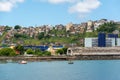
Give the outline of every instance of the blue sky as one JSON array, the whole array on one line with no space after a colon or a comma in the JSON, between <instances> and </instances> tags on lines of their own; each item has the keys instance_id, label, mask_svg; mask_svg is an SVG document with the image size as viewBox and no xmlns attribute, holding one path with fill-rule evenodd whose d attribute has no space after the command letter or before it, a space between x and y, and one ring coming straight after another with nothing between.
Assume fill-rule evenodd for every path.
<instances>
[{"instance_id":1,"label":"blue sky","mask_svg":"<svg viewBox=\"0 0 120 80\"><path fill-rule=\"evenodd\" d=\"M30 26L49 24L53 25L58 24L63 24L65 25L70 22L77 23L85 22L89 20L98 20L104 18L108 19L109 20L113 20L120 21L120 0L0 0L0 25L5 25L14 26L16 25L27 26L25 27Z\"/></svg>"}]
</instances>

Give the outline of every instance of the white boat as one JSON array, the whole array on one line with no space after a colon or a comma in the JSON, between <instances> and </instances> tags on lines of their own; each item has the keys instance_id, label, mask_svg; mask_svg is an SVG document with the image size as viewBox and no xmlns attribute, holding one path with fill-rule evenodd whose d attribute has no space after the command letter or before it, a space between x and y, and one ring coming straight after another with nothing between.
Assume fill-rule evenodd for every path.
<instances>
[{"instance_id":1,"label":"white boat","mask_svg":"<svg viewBox=\"0 0 120 80\"><path fill-rule=\"evenodd\" d=\"M18 63L20 64L28 64L26 63L28 62L23 60Z\"/></svg>"}]
</instances>

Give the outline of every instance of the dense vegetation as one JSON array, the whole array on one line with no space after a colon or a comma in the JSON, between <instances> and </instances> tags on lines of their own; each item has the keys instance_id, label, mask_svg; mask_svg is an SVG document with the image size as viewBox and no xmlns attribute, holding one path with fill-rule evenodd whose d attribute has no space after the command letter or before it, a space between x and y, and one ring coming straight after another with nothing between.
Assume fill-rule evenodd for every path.
<instances>
[{"instance_id":1,"label":"dense vegetation","mask_svg":"<svg viewBox=\"0 0 120 80\"><path fill-rule=\"evenodd\" d=\"M14 29L21 29L21 26L19 25L15 25Z\"/></svg>"},{"instance_id":2,"label":"dense vegetation","mask_svg":"<svg viewBox=\"0 0 120 80\"><path fill-rule=\"evenodd\" d=\"M27 54L39 56L51 56L51 52L47 51L42 51L39 49L31 50L33 49L27 49L26 52Z\"/></svg>"},{"instance_id":3,"label":"dense vegetation","mask_svg":"<svg viewBox=\"0 0 120 80\"><path fill-rule=\"evenodd\" d=\"M18 46L15 46L14 50L18 51L20 54L24 54L24 47L20 45L16 45Z\"/></svg>"},{"instance_id":4,"label":"dense vegetation","mask_svg":"<svg viewBox=\"0 0 120 80\"><path fill-rule=\"evenodd\" d=\"M0 50L0 56L16 56L17 55L15 51L16 50L14 50L10 48L3 48L1 49Z\"/></svg>"},{"instance_id":5,"label":"dense vegetation","mask_svg":"<svg viewBox=\"0 0 120 80\"><path fill-rule=\"evenodd\" d=\"M56 54L58 54L62 55L67 53L67 48L61 48L63 49L58 49L56 52Z\"/></svg>"},{"instance_id":6,"label":"dense vegetation","mask_svg":"<svg viewBox=\"0 0 120 80\"><path fill-rule=\"evenodd\" d=\"M14 36L14 38L19 38L17 39L22 38L29 38L29 36L24 34L15 33Z\"/></svg>"},{"instance_id":7,"label":"dense vegetation","mask_svg":"<svg viewBox=\"0 0 120 80\"><path fill-rule=\"evenodd\" d=\"M0 49L0 56L16 56L21 54L22 56L25 52L29 55L40 56L51 56L51 52L47 51L42 51L38 49L34 50L31 49L23 50L22 46L18 46L14 49L8 48L4 48ZM22 51L21 52L21 50L22 50ZM17 54L17 52L18 52L18 53Z\"/></svg>"},{"instance_id":8,"label":"dense vegetation","mask_svg":"<svg viewBox=\"0 0 120 80\"><path fill-rule=\"evenodd\" d=\"M98 32L102 32L111 33L116 30L120 30L118 28L118 24L111 22L107 23L104 23L104 24L100 26L101 27L97 29Z\"/></svg>"}]
</instances>

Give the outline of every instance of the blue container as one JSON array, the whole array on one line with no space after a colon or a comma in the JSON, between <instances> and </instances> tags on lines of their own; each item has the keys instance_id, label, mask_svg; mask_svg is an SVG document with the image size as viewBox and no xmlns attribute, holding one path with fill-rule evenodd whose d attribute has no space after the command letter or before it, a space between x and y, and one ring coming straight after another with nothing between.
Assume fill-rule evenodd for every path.
<instances>
[{"instance_id":1,"label":"blue container","mask_svg":"<svg viewBox=\"0 0 120 80\"><path fill-rule=\"evenodd\" d=\"M108 34L108 38L118 38L118 34Z\"/></svg>"},{"instance_id":2,"label":"blue container","mask_svg":"<svg viewBox=\"0 0 120 80\"><path fill-rule=\"evenodd\" d=\"M99 33L98 36L98 47L106 47L106 34L104 33Z\"/></svg>"},{"instance_id":3,"label":"blue container","mask_svg":"<svg viewBox=\"0 0 120 80\"><path fill-rule=\"evenodd\" d=\"M24 49L29 49L30 48L35 50L36 49L40 49L41 51L45 51L50 47L46 46L24 46Z\"/></svg>"},{"instance_id":4,"label":"blue container","mask_svg":"<svg viewBox=\"0 0 120 80\"><path fill-rule=\"evenodd\" d=\"M108 38L115 38L115 45L117 45L117 42L118 34L108 34Z\"/></svg>"},{"instance_id":5,"label":"blue container","mask_svg":"<svg viewBox=\"0 0 120 80\"><path fill-rule=\"evenodd\" d=\"M59 46L51 46L54 48L65 48L61 45Z\"/></svg>"}]
</instances>

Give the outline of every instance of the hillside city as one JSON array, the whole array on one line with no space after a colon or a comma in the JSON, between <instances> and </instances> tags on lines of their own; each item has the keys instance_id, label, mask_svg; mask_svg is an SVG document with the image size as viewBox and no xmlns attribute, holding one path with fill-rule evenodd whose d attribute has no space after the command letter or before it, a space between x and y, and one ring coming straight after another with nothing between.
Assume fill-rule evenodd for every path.
<instances>
[{"instance_id":1,"label":"hillside city","mask_svg":"<svg viewBox=\"0 0 120 80\"><path fill-rule=\"evenodd\" d=\"M101 19L100 20L94 21L90 20L86 22L79 24L69 23L65 25L61 24L56 25L54 26L50 25L34 26L29 26L25 27L18 25L16 25L13 27L7 25L5 26L0 26L0 43L1 41L0 47L1 45L0 55L16 55L12 53L23 54L25 54L27 51L27 54L33 54L33 53L37 55L55 55L56 53L65 54L66 54L68 48L71 47L88 47L96 46L100 45L95 41L99 41L97 39L99 32L104 32L106 34L112 33L113 34L117 34L119 38L120 24L120 22L117 22L113 20ZM114 46L115 44L115 42L112 38L107 44L106 42L106 46ZM89 37L91 40L91 41L89 41ZM9 47L13 49L12 50L10 49L9 48ZM94 38L94 41L92 41L93 40ZM15 50L16 52L13 51ZM47 53L46 51L47 49ZM88 44L89 43L91 44Z\"/></svg>"},{"instance_id":2,"label":"hillside city","mask_svg":"<svg viewBox=\"0 0 120 80\"><path fill-rule=\"evenodd\" d=\"M96 31L100 26L101 25L105 24L106 23L110 22L118 24L120 24L120 22L116 22L113 20L109 21L106 19L100 19L102 20L98 20L94 21L90 20L87 22L86 22L79 24L69 23L65 25L59 24L54 26L50 25L35 26L23 27L19 26L21 25L17 25L13 27L7 26L0 26L0 37L1 37L0 39L1 45L7 45L5 44L9 45L14 44L31 45L52 45L50 44L57 45L64 45L69 46L74 45L79 46L83 46L83 41L85 37L95 37L97 36L97 32ZM118 30L113 32L118 32L119 34L119 30ZM119 25L118 27L120 27Z\"/></svg>"}]
</instances>

